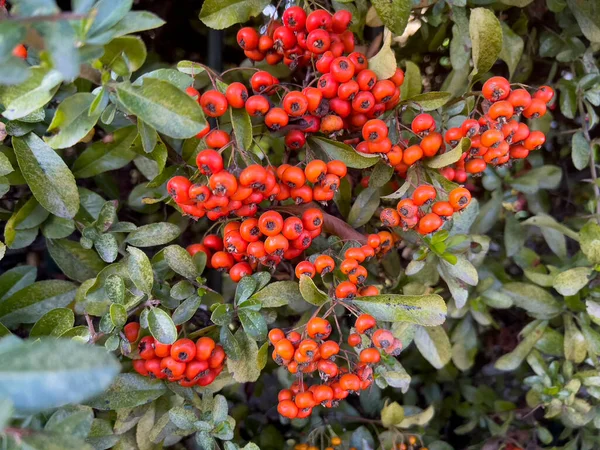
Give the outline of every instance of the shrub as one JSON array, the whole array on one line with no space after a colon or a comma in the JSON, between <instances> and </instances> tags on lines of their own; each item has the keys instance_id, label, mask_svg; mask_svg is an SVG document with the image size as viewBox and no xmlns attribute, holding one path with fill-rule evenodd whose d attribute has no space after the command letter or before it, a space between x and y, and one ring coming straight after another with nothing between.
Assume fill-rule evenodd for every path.
<instances>
[{"instance_id":1,"label":"shrub","mask_svg":"<svg viewBox=\"0 0 600 450\"><path fill-rule=\"evenodd\" d=\"M53 0L0 1L0 191L4 234L0 248L0 439L5 448L44 449L171 448L228 449L451 449L598 448L600 381L600 288L600 190L596 162L600 72L595 59L600 45L600 8L597 2L559 0L332 2L274 6L263 0L205 0L193 27L200 33L224 38L228 67L224 71L184 58L171 67L151 51L164 20L123 0L72 1L72 11L62 11Z\"/></svg>"}]
</instances>

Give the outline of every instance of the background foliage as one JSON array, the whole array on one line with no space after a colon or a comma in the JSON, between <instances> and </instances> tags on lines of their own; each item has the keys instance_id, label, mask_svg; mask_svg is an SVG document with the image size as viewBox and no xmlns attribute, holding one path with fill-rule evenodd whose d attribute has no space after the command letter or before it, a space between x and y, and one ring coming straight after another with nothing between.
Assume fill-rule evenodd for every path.
<instances>
[{"instance_id":1,"label":"background foliage","mask_svg":"<svg viewBox=\"0 0 600 450\"><path fill-rule=\"evenodd\" d=\"M424 245L406 235L404 248L387 256L380 269L390 293L415 296L420 312L406 308L408 298L383 307L370 301L358 306L389 324L406 349L398 360L389 361L369 393L327 415L316 415L309 421L282 422L273 407L279 381L285 377L268 358L267 324L292 324L322 298L316 287L259 274L236 286L209 270L201 256L190 257L183 248L207 231L207 222L192 222L167 203L166 181L192 161L200 143L194 136L207 124L201 109L184 91L193 73L197 88L210 84L208 70L190 59L212 63L217 70L249 64L234 44L239 23L265 24L276 9L264 0L205 0L201 7L190 1L148 5L160 15L132 8L132 0L73 0L70 5L52 0L21 0L0 6L0 201L3 238L0 244L0 425L0 439L7 448L50 449L149 449L165 447L275 449L333 432L358 449L389 448L396 437L415 433L432 450L471 448L538 448L591 449L600 447L600 305L597 270L600 264L599 185L596 173L597 129L600 100L600 5L592 0L327 1L321 6L353 12L353 29L367 46L374 71L385 74L398 65L406 71L401 100L418 104L448 125L461 122L477 94L478 82L493 73L527 85L551 84L559 91L549 114L529 125L547 133L546 147L513 167L488 171L468 183L477 198L447 233ZM217 334L228 352L227 373L206 389L196 392L140 377L130 371L131 349L121 330L130 317L138 317L143 326L163 341L174 341L181 323L191 335ZM336 199L337 214L355 228L367 229L377 223L377 210L392 192L389 172L344 147L316 137L310 145L370 175L369 187L361 188L359 170ZM256 154L256 139L278 160L284 152L280 137L255 136L247 129L243 147ZM12 49L24 41L30 50L26 62L12 55ZM246 126L232 114L232 127Z\"/></svg>"}]
</instances>

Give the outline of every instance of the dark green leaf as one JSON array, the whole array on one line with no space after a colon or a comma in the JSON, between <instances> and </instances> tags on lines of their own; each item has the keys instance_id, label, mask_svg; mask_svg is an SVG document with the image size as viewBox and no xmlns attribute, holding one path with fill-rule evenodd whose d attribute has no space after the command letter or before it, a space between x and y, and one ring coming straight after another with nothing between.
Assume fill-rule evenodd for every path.
<instances>
[{"instance_id":1,"label":"dark green leaf","mask_svg":"<svg viewBox=\"0 0 600 450\"><path fill-rule=\"evenodd\" d=\"M177 307L173 313L172 318L175 325L180 325L186 322L191 319L201 305L202 298L197 296L198 295L194 295L188 298Z\"/></svg>"},{"instance_id":2,"label":"dark green leaf","mask_svg":"<svg viewBox=\"0 0 600 450\"><path fill-rule=\"evenodd\" d=\"M502 50L499 55L499 58L505 61L509 69L509 76L511 79L523 54L524 44L523 39L518 35L504 22L501 23L503 37L502 44ZM503 0L504 3L513 0ZM529 3L533 0L524 0ZM522 0L516 0L519 1L524 1Z\"/></svg>"},{"instance_id":3,"label":"dark green leaf","mask_svg":"<svg viewBox=\"0 0 600 450\"><path fill-rule=\"evenodd\" d=\"M309 146L318 148L326 154L331 160L340 160L346 164L350 168L366 168L375 164L379 161L379 157L374 155L364 155L357 152L351 147L343 143L320 137L309 137Z\"/></svg>"},{"instance_id":4,"label":"dark green leaf","mask_svg":"<svg viewBox=\"0 0 600 450\"><path fill-rule=\"evenodd\" d=\"M509 296L516 306L524 309L532 316L540 319L551 318L561 312L561 304L546 290L540 287L531 284L519 282L506 283L502 287L501 292Z\"/></svg>"},{"instance_id":5,"label":"dark green leaf","mask_svg":"<svg viewBox=\"0 0 600 450\"><path fill-rule=\"evenodd\" d=\"M577 170L582 170L586 168L589 164L591 149L590 143L586 139L582 131L577 131L573 136L571 142L571 154L574 165Z\"/></svg>"},{"instance_id":6,"label":"dark green leaf","mask_svg":"<svg viewBox=\"0 0 600 450\"><path fill-rule=\"evenodd\" d=\"M267 332L267 325L263 316L258 312L246 309L240 309L238 312L238 316L243 327L247 334L251 337L256 340L262 340L266 338Z\"/></svg>"},{"instance_id":7,"label":"dark green leaf","mask_svg":"<svg viewBox=\"0 0 600 450\"><path fill-rule=\"evenodd\" d=\"M126 76L140 68L146 59L147 53L145 45L142 39L136 36L123 36L114 39L104 46L104 54L99 60L105 67L110 69L119 75Z\"/></svg>"},{"instance_id":8,"label":"dark green leaf","mask_svg":"<svg viewBox=\"0 0 600 450\"><path fill-rule=\"evenodd\" d=\"M64 218L73 218L79 209L79 196L73 175L64 162L56 153L35 134L31 133L23 137L13 139L14 150L21 170L33 194L41 205L56 216Z\"/></svg>"},{"instance_id":9,"label":"dark green leaf","mask_svg":"<svg viewBox=\"0 0 600 450\"><path fill-rule=\"evenodd\" d=\"M105 393L86 403L96 409L103 410L113 410L125 408L132 408L149 403L161 396L166 392L166 388L163 382L157 379L153 379L132 373L125 373L117 376L115 380Z\"/></svg>"},{"instance_id":10,"label":"dark green leaf","mask_svg":"<svg viewBox=\"0 0 600 450\"><path fill-rule=\"evenodd\" d=\"M165 260L171 269L180 275L188 279L194 279L199 275L196 269L196 267L189 253L183 248L177 245L172 245L164 248L164 256Z\"/></svg>"},{"instance_id":11,"label":"dark green leaf","mask_svg":"<svg viewBox=\"0 0 600 450\"><path fill-rule=\"evenodd\" d=\"M293 281L280 281L271 283L250 297L250 299L260 302L261 307L266 308L273 308L283 306L302 299L298 283Z\"/></svg>"},{"instance_id":12,"label":"dark green leaf","mask_svg":"<svg viewBox=\"0 0 600 450\"><path fill-rule=\"evenodd\" d=\"M299 284L299 289L301 294L305 301L312 304L316 306L320 306L327 302L329 298L327 294L319 289L311 278L305 275L300 277Z\"/></svg>"},{"instance_id":13,"label":"dark green leaf","mask_svg":"<svg viewBox=\"0 0 600 450\"><path fill-rule=\"evenodd\" d=\"M429 92L422 94L415 95L410 98L410 101L419 105L420 108L424 111L432 111L437 109L445 105L452 96L451 92L443 92Z\"/></svg>"},{"instance_id":14,"label":"dark green leaf","mask_svg":"<svg viewBox=\"0 0 600 450\"><path fill-rule=\"evenodd\" d=\"M44 111L39 109L49 102L56 92L62 80L62 76L58 71L40 67L33 67L30 72L30 75L24 83L14 86L0 86L0 101L5 107L5 111L1 114L9 120L13 120L20 119L26 122L36 122L44 119ZM37 113L41 111L41 115Z\"/></svg>"},{"instance_id":15,"label":"dark green leaf","mask_svg":"<svg viewBox=\"0 0 600 450\"><path fill-rule=\"evenodd\" d=\"M85 137L94 126L102 113L102 109L98 108L90 115L89 110L95 97L92 93L78 93L63 100L56 111L47 131L56 133L45 141L53 148L58 149L71 147Z\"/></svg>"},{"instance_id":16,"label":"dark green leaf","mask_svg":"<svg viewBox=\"0 0 600 450\"><path fill-rule=\"evenodd\" d=\"M245 22L252 17L258 16L269 3L269 0L208 0L203 3L199 16L200 20L206 25L211 28L221 30L229 27L235 24Z\"/></svg>"},{"instance_id":17,"label":"dark green leaf","mask_svg":"<svg viewBox=\"0 0 600 450\"><path fill-rule=\"evenodd\" d=\"M133 114L143 120L158 131L174 138L189 138L199 133L207 125L204 115L198 103L181 90L169 83L160 79L145 78L142 87L135 87L128 83L122 83L117 86L117 93L122 104Z\"/></svg>"},{"instance_id":18,"label":"dark green leaf","mask_svg":"<svg viewBox=\"0 0 600 450\"><path fill-rule=\"evenodd\" d=\"M394 34L399 36L402 35L407 25L412 5L411 0L374 0L373 5L379 17L386 27L391 30Z\"/></svg>"},{"instance_id":19,"label":"dark green leaf","mask_svg":"<svg viewBox=\"0 0 600 450\"><path fill-rule=\"evenodd\" d=\"M379 189L370 187L363 190L357 197L348 215L347 221L353 228L357 228L367 223L372 218L380 203L380 193Z\"/></svg>"},{"instance_id":20,"label":"dark green leaf","mask_svg":"<svg viewBox=\"0 0 600 450\"><path fill-rule=\"evenodd\" d=\"M543 321L538 324L534 329L529 332L513 351L499 358L494 365L496 369L504 371L511 371L517 369L525 359L534 347L536 343L542 336L547 325L547 322Z\"/></svg>"},{"instance_id":21,"label":"dark green leaf","mask_svg":"<svg viewBox=\"0 0 600 450\"><path fill-rule=\"evenodd\" d=\"M234 359L230 356L227 360L227 368L229 372L238 383L252 382L257 380L260 375L260 370L257 363L258 353L258 344L252 339L240 328L235 334L235 338L240 343L241 357L238 359Z\"/></svg>"},{"instance_id":22,"label":"dark green leaf","mask_svg":"<svg viewBox=\"0 0 600 450\"><path fill-rule=\"evenodd\" d=\"M130 126L114 131L112 142L106 144L102 141L98 141L88 147L79 157L75 162L73 166L73 174L78 178L88 178L104 172L118 169L125 166L135 158L137 154L130 149L138 134L136 126Z\"/></svg>"},{"instance_id":23,"label":"dark green leaf","mask_svg":"<svg viewBox=\"0 0 600 450\"><path fill-rule=\"evenodd\" d=\"M74 314L72 310L67 308L56 308L46 313L35 323L30 332L29 336L30 338L44 336L52 336L57 337L63 334L64 332L73 327L75 320Z\"/></svg>"},{"instance_id":24,"label":"dark green leaf","mask_svg":"<svg viewBox=\"0 0 600 450\"><path fill-rule=\"evenodd\" d=\"M67 306L74 299L77 286L70 282L59 280L48 280L35 283L15 293L11 296L3 300L0 304L0 321L9 328L22 323L34 323L49 311L55 308Z\"/></svg>"},{"instance_id":25,"label":"dark green leaf","mask_svg":"<svg viewBox=\"0 0 600 450\"><path fill-rule=\"evenodd\" d=\"M36 278L37 272L36 267L28 266L18 266L7 271L0 275L0 302L1 302L15 293L34 283Z\"/></svg>"},{"instance_id":26,"label":"dark green leaf","mask_svg":"<svg viewBox=\"0 0 600 450\"><path fill-rule=\"evenodd\" d=\"M566 0L569 7L576 19L582 31L586 38L595 43L600 43L600 6L597 2L591 1L591 2L584 0Z\"/></svg>"},{"instance_id":27,"label":"dark green leaf","mask_svg":"<svg viewBox=\"0 0 600 450\"><path fill-rule=\"evenodd\" d=\"M243 109L230 108L230 113L234 136L235 141L239 149L244 151L248 151L252 144L253 135L252 130L252 125L249 114Z\"/></svg>"},{"instance_id":28,"label":"dark green leaf","mask_svg":"<svg viewBox=\"0 0 600 450\"><path fill-rule=\"evenodd\" d=\"M369 178L369 187L378 188L384 186L392 177L394 173L394 168L380 160L374 167Z\"/></svg>"},{"instance_id":29,"label":"dark green leaf","mask_svg":"<svg viewBox=\"0 0 600 450\"><path fill-rule=\"evenodd\" d=\"M67 277L77 281L82 282L90 278L93 278L106 266L93 250L84 249L78 242L65 239L56 240L48 239L46 242L51 257Z\"/></svg>"},{"instance_id":30,"label":"dark green leaf","mask_svg":"<svg viewBox=\"0 0 600 450\"><path fill-rule=\"evenodd\" d=\"M476 8L471 10L471 15L469 23L469 29L472 45L472 51L474 67L472 76L484 73L491 69L502 51L503 38L502 29L499 21L491 10L484 8Z\"/></svg>"},{"instance_id":31,"label":"dark green leaf","mask_svg":"<svg viewBox=\"0 0 600 450\"><path fill-rule=\"evenodd\" d=\"M449 166L458 161L461 157L463 153L467 152L470 148L471 143L470 139L466 138L462 138L455 148L445 153L436 156L426 162L427 166L433 168L441 168Z\"/></svg>"}]
</instances>

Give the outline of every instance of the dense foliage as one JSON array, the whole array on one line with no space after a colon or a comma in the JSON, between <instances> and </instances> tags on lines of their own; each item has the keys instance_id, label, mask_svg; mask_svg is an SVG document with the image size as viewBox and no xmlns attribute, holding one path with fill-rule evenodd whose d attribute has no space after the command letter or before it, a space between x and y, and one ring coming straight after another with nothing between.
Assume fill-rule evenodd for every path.
<instances>
[{"instance_id":1,"label":"dense foliage","mask_svg":"<svg viewBox=\"0 0 600 450\"><path fill-rule=\"evenodd\" d=\"M195 60L161 63L154 39L166 22L153 13L132 9L133 0L71 0L70 11L54 0L0 1L0 346L0 446L9 449L318 449L600 449L600 186L596 166L600 96L600 3L587 0L353 0L272 4L267 0L204 0L200 11L183 11L200 41L219 32L227 67L222 72Z\"/></svg>"}]
</instances>

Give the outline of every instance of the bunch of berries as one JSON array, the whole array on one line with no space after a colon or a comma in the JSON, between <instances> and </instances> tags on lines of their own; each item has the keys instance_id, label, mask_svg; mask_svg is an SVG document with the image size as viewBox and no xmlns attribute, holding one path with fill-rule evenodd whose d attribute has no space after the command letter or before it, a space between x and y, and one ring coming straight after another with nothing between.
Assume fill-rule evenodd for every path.
<instances>
[{"instance_id":1,"label":"bunch of berries","mask_svg":"<svg viewBox=\"0 0 600 450\"><path fill-rule=\"evenodd\" d=\"M381 350L390 355L396 356L400 353L402 346L400 341L394 337L390 331L376 328L376 320L368 314L359 315L355 323L356 332L348 336L348 346L357 348L360 352L354 353L340 348L341 341L328 340L333 328L326 317L331 311L323 317L312 317L306 325L303 334L293 330L286 334L280 329L272 329L269 333L269 341L274 347L272 355L274 361L283 366L292 374L297 374L298 378L289 388L280 391L278 397L278 413L289 419L310 417L314 407L321 405L327 408L335 407L351 393L358 393L369 388L373 381L373 367L381 361ZM318 381L309 386L306 380L306 375L318 375ZM344 367L336 363L337 358L345 361ZM369 345L362 346L367 340Z\"/></svg>"},{"instance_id":2,"label":"bunch of berries","mask_svg":"<svg viewBox=\"0 0 600 450\"><path fill-rule=\"evenodd\" d=\"M398 202L396 209L390 208L383 209L380 214L380 220L384 226L393 227L401 226L405 230L414 229L422 235L433 233L443 226L444 222L451 219L454 214L461 211L469 205L471 200L471 194L468 189L461 187L453 189L448 195L447 200L441 201L435 201L439 193L430 185L420 185L415 189L410 198L406 198Z\"/></svg>"},{"instance_id":3,"label":"bunch of berries","mask_svg":"<svg viewBox=\"0 0 600 450\"><path fill-rule=\"evenodd\" d=\"M277 201L282 202L290 199L297 204L306 203L313 201L326 202L332 200L339 187L341 178L347 174L347 167L343 162L336 160L326 163L321 160L314 159L305 166L304 171L301 167L284 164L277 167L264 167L258 164L253 164L243 169L237 176L224 168L222 156L215 148L225 145L230 141L230 137L226 132L219 130L212 130L207 137L206 143L213 148L200 151L196 159L199 172L207 177L207 183L194 183L185 176L172 177L167 184L168 192L184 213L196 218L206 217L213 222L231 215L239 217L253 217L257 214L260 202L266 201Z\"/></svg>"},{"instance_id":4,"label":"bunch of berries","mask_svg":"<svg viewBox=\"0 0 600 450\"><path fill-rule=\"evenodd\" d=\"M255 272L260 265L273 269L283 260L291 260L296 258L311 245L313 239L321 234L324 221L322 210L316 208L308 208L302 214L301 218L292 215L284 219L280 213L272 210L263 213L257 218L247 218L241 222L235 221L227 223L223 229L223 236L222 240L218 235L207 235L201 244L193 244L187 247L187 251L193 256L199 251L206 253L209 266L220 271L228 272L233 281L238 282L242 278Z\"/></svg>"},{"instance_id":5,"label":"bunch of berries","mask_svg":"<svg viewBox=\"0 0 600 450\"><path fill-rule=\"evenodd\" d=\"M352 53L355 47L355 36L348 28L352 19L352 13L342 10L332 14L325 10L315 10L308 15L299 5L285 9L282 19L283 23L276 21L272 21L267 28L265 35L260 36L255 29L248 27L242 28L237 35L237 41L247 57L253 61L265 61L272 66L282 61L292 69L307 66L317 57L329 51L337 57Z\"/></svg>"},{"instance_id":6,"label":"bunch of berries","mask_svg":"<svg viewBox=\"0 0 600 450\"><path fill-rule=\"evenodd\" d=\"M367 269L360 264L370 259L377 254L383 254L390 250L395 242L393 235L385 230L376 234L367 235L367 244L360 247L350 247L344 252L343 259L339 267L340 272L348 278L340 282L335 289L335 297L340 300L350 300L355 297L374 296L379 294L379 289L375 286L366 284L368 274ZM295 273L298 278L305 276L312 278L317 274L325 275L333 272L336 267L335 259L328 255L312 255L308 260L300 261L296 266Z\"/></svg>"},{"instance_id":7,"label":"bunch of berries","mask_svg":"<svg viewBox=\"0 0 600 450\"><path fill-rule=\"evenodd\" d=\"M428 450L428 448L419 444L418 440L416 436L410 436L407 438L407 442L402 442L395 445L392 449L395 450Z\"/></svg>"},{"instance_id":8,"label":"bunch of berries","mask_svg":"<svg viewBox=\"0 0 600 450\"><path fill-rule=\"evenodd\" d=\"M477 119L471 118L464 121L460 127L451 128L446 131L444 141L454 147L462 137L468 137L471 141L471 147L453 167L448 167L441 170L442 174L451 181L464 183L468 175L481 174L488 165L498 166L506 164L513 160L524 159L533 151L542 147L546 139L542 131L531 131L525 123L519 121L520 116L530 119L541 117L547 112L547 104L554 98L554 90L548 86L541 86L532 95L524 88L513 89L506 78L495 76L484 82L482 93L485 100L482 106L486 112Z\"/></svg>"},{"instance_id":9,"label":"bunch of berries","mask_svg":"<svg viewBox=\"0 0 600 450\"><path fill-rule=\"evenodd\" d=\"M330 445L327 447L325 447L325 450L333 450L342 444L342 439L338 436L332 436L330 440ZM294 446L294 450L320 450L321 447L317 447L317 446L306 443L299 443ZM348 450L356 450L356 447L352 447ZM317 440L314 437L313 440Z\"/></svg>"},{"instance_id":10,"label":"bunch of berries","mask_svg":"<svg viewBox=\"0 0 600 450\"><path fill-rule=\"evenodd\" d=\"M171 345L163 344L151 336L144 336L139 340L138 351L140 359L133 360L133 368L140 375L179 383L182 387L206 386L212 383L223 370L226 357L224 349L209 337L201 337L195 342L190 339L184 338L178 340ZM137 342L139 335L140 325L136 322L131 322L124 327L124 332L129 342Z\"/></svg>"}]
</instances>

